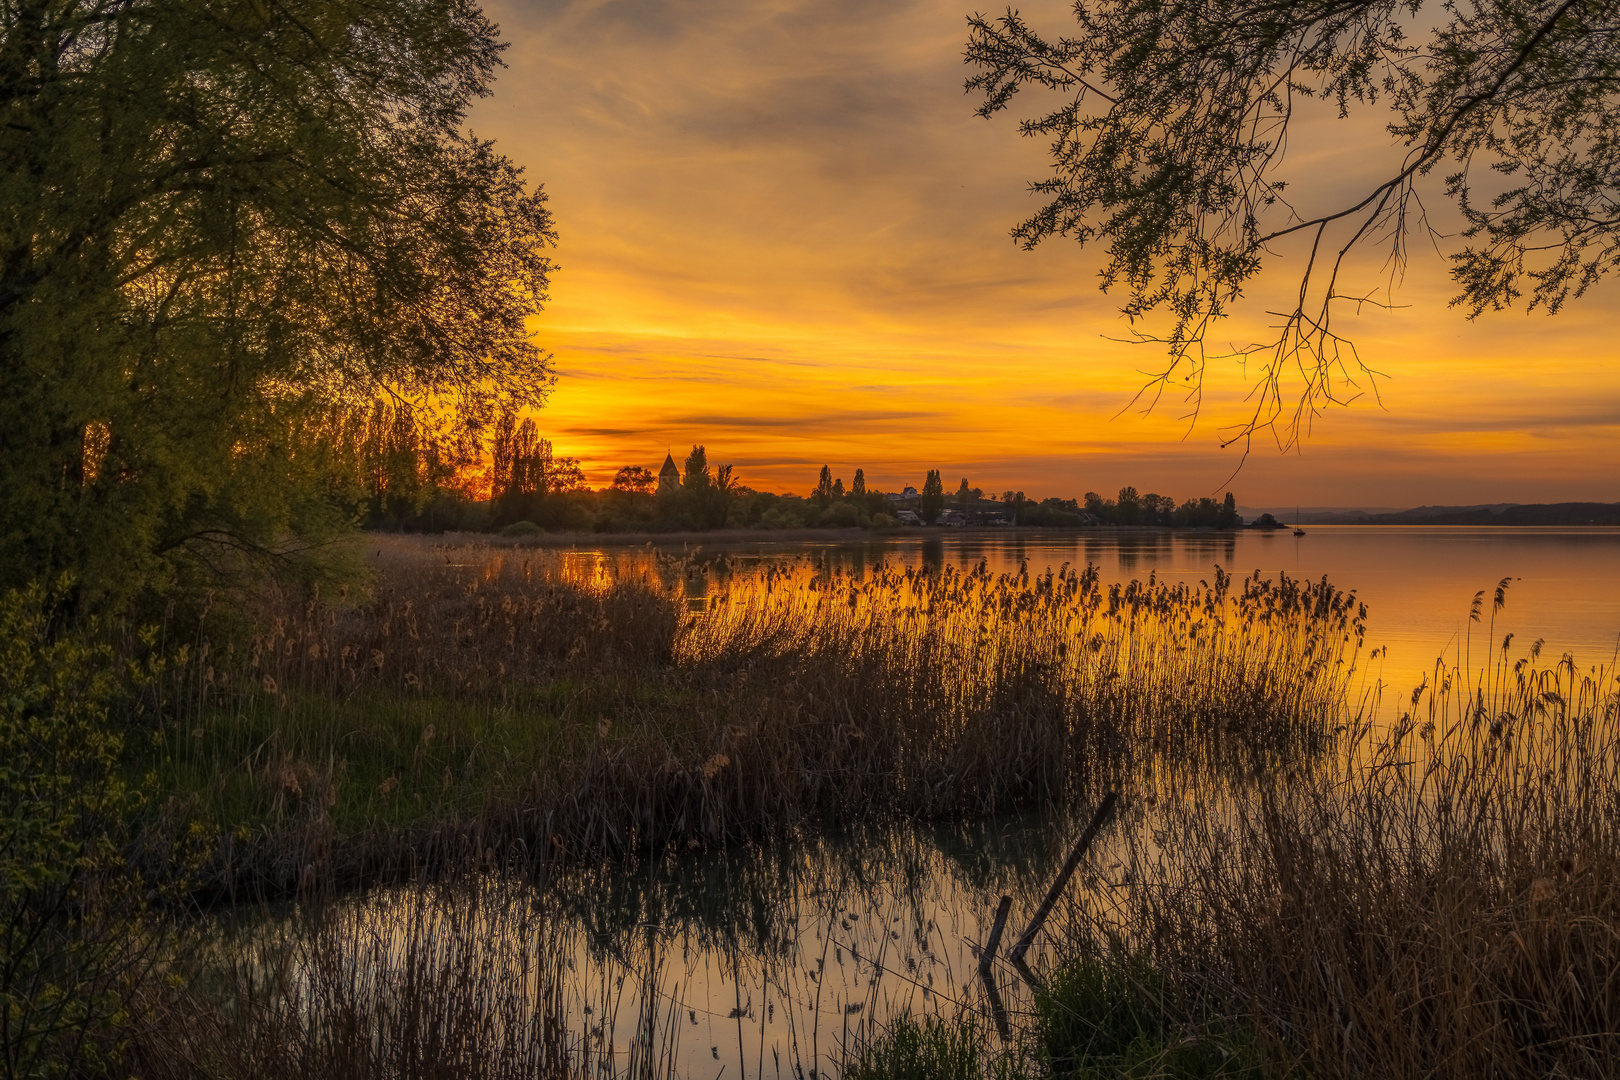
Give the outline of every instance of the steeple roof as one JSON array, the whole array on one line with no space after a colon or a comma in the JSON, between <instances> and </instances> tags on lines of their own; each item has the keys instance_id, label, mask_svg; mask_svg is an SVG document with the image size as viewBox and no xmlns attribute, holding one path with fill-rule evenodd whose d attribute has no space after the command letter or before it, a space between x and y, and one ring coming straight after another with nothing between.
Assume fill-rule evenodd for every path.
<instances>
[{"instance_id":1,"label":"steeple roof","mask_svg":"<svg viewBox=\"0 0 1620 1080\"><path fill-rule=\"evenodd\" d=\"M667 453L665 462L660 470L659 476L672 475L679 476L679 469L674 461L671 453Z\"/></svg>"}]
</instances>

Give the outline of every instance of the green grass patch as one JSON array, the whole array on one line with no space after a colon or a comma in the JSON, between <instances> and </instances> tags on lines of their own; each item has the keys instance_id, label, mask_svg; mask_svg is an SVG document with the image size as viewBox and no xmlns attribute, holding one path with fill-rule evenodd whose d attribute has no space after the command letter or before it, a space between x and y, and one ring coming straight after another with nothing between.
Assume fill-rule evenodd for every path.
<instances>
[{"instance_id":1,"label":"green grass patch","mask_svg":"<svg viewBox=\"0 0 1620 1080\"><path fill-rule=\"evenodd\" d=\"M1163 978L1144 955L1117 948L1106 955L1082 955L1062 964L1034 1000L1034 1035L1040 1057L1047 1062L1052 1076L1098 1080L1185 1080L1259 1078L1263 1071L1241 1033L1197 1006L1174 1001Z\"/></svg>"},{"instance_id":2,"label":"green grass patch","mask_svg":"<svg viewBox=\"0 0 1620 1080\"><path fill-rule=\"evenodd\" d=\"M845 1080L982 1080L988 1076L1003 1080L1016 1080L1024 1074L1014 1068L1013 1062L989 1051L987 1034L979 1023L970 1017L957 1021L948 1021L935 1016L926 1016L921 1022L903 1015L892 1023L884 1035L866 1046L855 1063L844 1072Z\"/></svg>"}]
</instances>

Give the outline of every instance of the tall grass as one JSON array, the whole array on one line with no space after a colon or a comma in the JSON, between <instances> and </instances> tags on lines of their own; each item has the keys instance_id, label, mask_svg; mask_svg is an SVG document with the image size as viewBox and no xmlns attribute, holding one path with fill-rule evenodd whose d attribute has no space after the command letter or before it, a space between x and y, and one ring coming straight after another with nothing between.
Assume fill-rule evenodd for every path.
<instances>
[{"instance_id":1,"label":"tall grass","mask_svg":"<svg viewBox=\"0 0 1620 1080\"><path fill-rule=\"evenodd\" d=\"M884 569L861 581L797 565L739 579L705 612L686 611L683 581L702 567L660 559L641 573L578 573L560 555L458 552L381 563L376 591L366 602L282 601L259 615L260 629L234 649L212 645L205 625L171 674L165 766L191 810L227 826L216 868L220 884L289 889L306 880L353 882L393 866L477 859L486 863L724 843L774 830L887 813L946 815L980 813L1032 800L1069 801L1100 771L1175 757L1245 770L1319 744L1347 718L1345 700L1365 615L1353 598L1324 583L1213 577L1213 584L1103 586L1094 570L1012 575Z\"/></svg>"},{"instance_id":2,"label":"tall grass","mask_svg":"<svg viewBox=\"0 0 1620 1080\"><path fill-rule=\"evenodd\" d=\"M1244 788L1182 792L1180 799L1161 798L1157 828L1131 837L1129 902L1099 916L1075 951L1147 955L1168 986L1164 1009L1183 1018L1215 1012L1243 1031L1270 1075L1392 1078L1606 1076L1620 1059L1620 692L1613 669L1579 670L1569 658L1541 667L1534 655L1511 661L1506 642L1492 667L1472 675L1453 667L1414 692L1393 723L1359 722L1319 769L1267 776Z\"/></svg>"}]
</instances>

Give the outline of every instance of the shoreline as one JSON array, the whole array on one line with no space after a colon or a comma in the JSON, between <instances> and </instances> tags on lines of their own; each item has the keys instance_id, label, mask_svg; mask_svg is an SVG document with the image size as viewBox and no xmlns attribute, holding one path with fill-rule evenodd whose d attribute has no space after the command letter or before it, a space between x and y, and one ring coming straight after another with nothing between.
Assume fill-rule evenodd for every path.
<instances>
[{"instance_id":1,"label":"shoreline","mask_svg":"<svg viewBox=\"0 0 1620 1080\"><path fill-rule=\"evenodd\" d=\"M504 536L498 533L466 532L425 533L367 530L361 534L368 537L422 540L431 546L558 547L599 546L625 547L757 543L847 542L860 539L889 540L898 538L935 539L955 535L1035 536L1050 535L1123 534L1140 535L1153 533L1207 535L1287 531L1287 527L1259 531L1246 526L1225 530L1206 527L1181 528L1161 525L1140 525L1128 526L1108 524L1093 526L978 526L932 527L904 526L884 529L842 528L752 529L720 529L704 531L601 533L589 532L552 532L519 536Z\"/></svg>"}]
</instances>

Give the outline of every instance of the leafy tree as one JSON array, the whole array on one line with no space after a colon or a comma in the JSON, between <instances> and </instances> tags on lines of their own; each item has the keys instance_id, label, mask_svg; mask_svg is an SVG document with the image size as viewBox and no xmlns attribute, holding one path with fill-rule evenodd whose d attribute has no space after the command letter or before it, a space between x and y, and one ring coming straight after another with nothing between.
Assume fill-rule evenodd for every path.
<instances>
[{"instance_id":1,"label":"leafy tree","mask_svg":"<svg viewBox=\"0 0 1620 1080\"><path fill-rule=\"evenodd\" d=\"M650 494L656 485L657 477L645 467L634 465L622 467L616 474L611 483L611 489L615 491Z\"/></svg>"},{"instance_id":2,"label":"leafy tree","mask_svg":"<svg viewBox=\"0 0 1620 1080\"><path fill-rule=\"evenodd\" d=\"M1141 499L1136 489L1132 486L1126 486L1121 488L1118 494L1115 510L1115 517L1120 524L1131 525L1139 523L1141 515Z\"/></svg>"},{"instance_id":3,"label":"leafy tree","mask_svg":"<svg viewBox=\"0 0 1620 1080\"><path fill-rule=\"evenodd\" d=\"M721 465L712 470L707 462L706 449L701 445L694 445L685 462L683 487L680 496L680 502L692 526L700 528L717 528L726 525L736 484L731 465Z\"/></svg>"},{"instance_id":4,"label":"leafy tree","mask_svg":"<svg viewBox=\"0 0 1620 1080\"><path fill-rule=\"evenodd\" d=\"M931 469L927 473L920 500L920 515L926 524L932 525L938 518L944 506L943 486L939 470Z\"/></svg>"},{"instance_id":5,"label":"leafy tree","mask_svg":"<svg viewBox=\"0 0 1620 1080\"><path fill-rule=\"evenodd\" d=\"M841 477L833 482L831 497L834 501L841 500L845 497L845 489Z\"/></svg>"},{"instance_id":6,"label":"leafy tree","mask_svg":"<svg viewBox=\"0 0 1620 1080\"><path fill-rule=\"evenodd\" d=\"M7 1076L102 1075L108 1064L103 1054L126 1002L122 993L149 931L138 923L142 894L153 885L132 870L126 846L132 843L143 792L129 788L121 775L123 739L108 710L121 693L120 664L109 649L52 624L45 614L62 599L36 586L0 594L0 836L0 1058Z\"/></svg>"},{"instance_id":7,"label":"leafy tree","mask_svg":"<svg viewBox=\"0 0 1620 1080\"><path fill-rule=\"evenodd\" d=\"M1430 4L1415 0L1345 3L1317 0L1281 5L1265 0L1100 0L1073 6L1079 33L1056 38L1039 34L1010 8L1002 18L971 17L967 59L979 69L967 86L984 94L979 114L989 118L1028 85L1061 93L1056 108L1021 125L1052 148L1052 173L1033 186L1048 202L1012 231L1026 248L1058 235L1106 249L1103 287L1124 286L1129 319L1166 312L1168 330L1152 339L1168 346L1168 361L1146 390L1183 385L1196 408L1205 374L1207 337L1281 243L1295 237L1304 252L1295 307L1282 311L1277 337L1236 350L1262 359L1256 405L1232 437L1247 440L1264 428L1289 446L1322 407L1348 399L1356 377L1373 373L1333 327L1335 309L1365 300L1340 279L1348 253L1365 243L1382 242L1395 269L1404 265L1412 229L1439 240L1421 201L1420 182L1434 174L1465 225L1450 255L1457 305L1471 316L1517 305L1554 313L1611 271L1620 252L1620 216L1614 212L1620 147L1620 8L1611 3L1544 0ZM1287 192L1283 169L1294 111L1311 98L1343 115L1377 105L1388 111L1388 167L1338 205L1307 209Z\"/></svg>"},{"instance_id":8,"label":"leafy tree","mask_svg":"<svg viewBox=\"0 0 1620 1080\"><path fill-rule=\"evenodd\" d=\"M705 446L695 444L684 462L683 479L683 489L688 492L696 493L706 491L711 487L713 479L707 462Z\"/></svg>"},{"instance_id":9,"label":"leafy tree","mask_svg":"<svg viewBox=\"0 0 1620 1080\"><path fill-rule=\"evenodd\" d=\"M829 465L824 465L821 469L813 497L824 502L831 499L833 495L833 480Z\"/></svg>"},{"instance_id":10,"label":"leafy tree","mask_svg":"<svg viewBox=\"0 0 1620 1080\"><path fill-rule=\"evenodd\" d=\"M961 480L956 493L957 508L966 512L970 506L974 497L968 481L964 476Z\"/></svg>"},{"instance_id":11,"label":"leafy tree","mask_svg":"<svg viewBox=\"0 0 1620 1080\"><path fill-rule=\"evenodd\" d=\"M863 469L857 468L853 478L850 491L852 496L859 498L864 498L867 493L867 488Z\"/></svg>"},{"instance_id":12,"label":"leafy tree","mask_svg":"<svg viewBox=\"0 0 1620 1080\"><path fill-rule=\"evenodd\" d=\"M0 4L0 491L0 586L76 570L83 597L116 595L200 565L216 551L288 559L311 535L345 526L364 494L346 487L355 469L344 434L378 397L482 429L502 405L539 405L551 383L551 364L526 327L546 296L553 231L544 197L507 158L463 129L469 103L488 93L500 56L496 30L469 0L299 0L223 5L207 0L64 0Z\"/></svg>"},{"instance_id":13,"label":"leafy tree","mask_svg":"<svg viewBox=\"0 0 1620 1080\"><path fill-rule=\"evenodd\" d=\"M1218 528L1233 528L1241 524L1241 519L1237 513L1235 498L1232 492L1226 492L1217 520Z\"/></svg>"}]
</instances>

